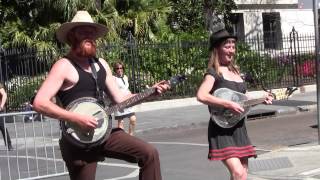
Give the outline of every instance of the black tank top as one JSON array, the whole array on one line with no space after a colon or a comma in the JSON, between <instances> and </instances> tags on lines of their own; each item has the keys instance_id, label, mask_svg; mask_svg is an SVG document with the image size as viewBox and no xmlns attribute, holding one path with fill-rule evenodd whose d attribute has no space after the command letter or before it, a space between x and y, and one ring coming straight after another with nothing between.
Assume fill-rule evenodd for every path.
<instances>
[{"instance_id":1,"label":"black tank top","mask_svg":"<svg viewBox=\"0 0 320 180\"><path fill-rule=\"evenodd\" d=\"M214 91L220 88L228 88L235 91L243 93L246 93L247 87L246 89L246 84L244 82L240 82L230 81L223 78L223 76L219 76L216 71L212 68L209 68L206 73L205 75L208 74L212 75L215 79L215 82L210 92L211 94L215 92ZM211 114L211 108L212 107L208 106L209 111Z\"/></svg>"},{"instance_id":2,"label":"black tank top","mask_svg":"<svg viewBox=\"0 0 320 180\"><path fill-rule=\"evenodd\" d=\"M65 107L70 103L75 100L82 97L92 97L97 98L96 86L95 81L91 73L85 71L78 65L71 60L69 60L73 66L74 66L77 71L79 76L79 80L78 81L73 87L69 89L64 91L60 90L58 91L57 96L61 102L64 107ZM95 62L99 65L99 69L97 72L97 79L98 85L100 90L104 90L107 95L105 82L106 78L106 72L104 68L101 63L97 60Z\"/></svg>"},{"instance_id":3,"label":"black tank top","mask_svg":"<svg viewBox=\"0 0 320 180\"><path fill-rule=\"evenodd\" d=\"M215 81L214 85L211 90L210 93L213 93L216 89L223 88L228 88L235 91L243 93L246 93L247 87L246 89L246 84L244 82L240 82L230 81L223 78L223 76L219 76L216 71L212 68L209 68L206 73L205 75L208 74L212 75L215 79Z\"/></svg>"}]
</instances>

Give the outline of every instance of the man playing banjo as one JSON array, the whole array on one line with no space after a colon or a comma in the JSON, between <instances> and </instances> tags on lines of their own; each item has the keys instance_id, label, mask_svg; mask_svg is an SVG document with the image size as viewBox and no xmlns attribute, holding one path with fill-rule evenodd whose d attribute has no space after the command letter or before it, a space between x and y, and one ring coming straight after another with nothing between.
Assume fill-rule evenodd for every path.
<instances>
[{"instance_id":1,"label":"man playing banjo","mask_svg":"<svg viewBox=\"0 0 320 180\"><path fill-rule=\"evenodd\" d=\"M50 101L55 96L60 99L63 107L67 106L72 102L83 97L97 97L97 89L104 91L115 103L119 103L135 95L123 95L115 83L109 65L105 60L96 58L96 45L95 40L105 35L107 28L101 24L94 23L91 17L87 11L78 11L71 22L63 23L56 32L57 39L63 43L67 43L71 47L69 53L64 57L55 62L47 77L41 86L36 96L33 104L36 111L45 115L61 120L61 123L66 122L76 124L82 130L86 132L92 132L98 125L97 119L91 115L82 114L70 111L55 104ZM88 148L81 148L68 141L63 134L59 142L62 155L68 169L71 180L94 180L98 161L103 161L105 157L120 159L130 162L138 163L140 169L139 180L161 180L160 165L158 151L151 145L135 137L129 135L117 127L111 131L106 140L96 146ZM170 87L165 81L161 81L153 86L156 90L156 95L164 92ZM97 74L94 79L93 74Z\"/></svg>"}]
</instances>

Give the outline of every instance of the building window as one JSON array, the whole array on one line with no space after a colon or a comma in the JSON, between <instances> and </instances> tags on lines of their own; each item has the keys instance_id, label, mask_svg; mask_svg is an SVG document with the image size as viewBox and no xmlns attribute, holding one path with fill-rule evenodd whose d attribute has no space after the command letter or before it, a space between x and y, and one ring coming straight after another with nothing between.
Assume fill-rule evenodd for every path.
<instances>
[{"instance_id":1,"label":"building window","mask_svg":"<svg viewBox=\"0 0 320 180\"><path fill-rule=\"evenodd\" d=\"M280 13L278 12L273 12L271 13L262 13L263 25L264 46L265 48L274 49L282 49L282 35L281 24Z\"/></svg>"},{"instance_id":2,"label":"building window","mask_svg":"<svg viewBox=\"0 0 320 180\"><path fill-rule=\"evenodd\" d=\"M243 13L233 13L232 15L231 13L230 20L232 24L233 33L237 36L239 40L244 40L245 35L244 32L244 22Z\"/></svg>"}]
</instances>

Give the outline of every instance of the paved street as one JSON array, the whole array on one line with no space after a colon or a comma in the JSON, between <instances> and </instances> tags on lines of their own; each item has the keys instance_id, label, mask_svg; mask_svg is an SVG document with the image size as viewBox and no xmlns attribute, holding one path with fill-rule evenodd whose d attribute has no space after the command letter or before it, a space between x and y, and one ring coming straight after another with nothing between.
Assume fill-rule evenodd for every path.
<instances>
[{"instance_id":1,"label":"paved street","mask_svg":"<svg viewBox=\"0 0 320 180\"><path fill-rule=\"evenodd\" d=\"M228 173L221 162L211 162L206 159L207 149L207 144L206 135L207 129L206 124L198 124L200 125L182 126L171 128L162 128L156 131L143 132L138 134L139 137L151 143L156 146L160 153L163 180L179 180L184 179L188 180L209 179L229 180ZM256 145L260 155L269 153L285 147L298 147L302 144L311 144L317 141L317 129L312 127L314 124L315 111L307 112L279 117L274 117L249 121L247 123L249 134L254 145ZM112 180L121 179L136 180L138 171L136 164L130 164L122 161L111 159L107 159L104 163L100 163L97 173L97 179L103 179ZM250 173L257 174L262 173L256 163L251 166L254 171ZM256 177L251 175L249 179L256 180ZM58 180L64 179L66 177L52 178ZM259 161L260 157L255 159L249 162Z\"/></svg>"},{"instance_id":2,"label":"paved street","mask_svg":"<svg viewBox=\"0 0 320 180\"><path fill-rule=\"evenodd\" d=\"M207 132L208 114L207 107L203 105L188 106L137 112L138 121L137 130L137 136L153 144L159 151L160 155L163 179L166 180L177 180L184 179L188 180L207 179L214 179L225 180L229 179L227 169L219 162L210 162L206 159L207 149L207 141L206 136ZM314 144L317 140L317 129L314 128L316 115L314 110L306 111L300 111L297 107L311 106L315 104L315 95L313 91L302 95L298 94L292 99L288 101L275 102L273 106L256 106L253 114L258 112L262 109L276 112L272 116L253 118L247 122L249 134L253 143L257 146L259 156L258 160L266 155L286 147L297 147L295 146ZM131 180L138 179L138 168L136 164L131 164L121 161L112 159L108 159L104 162L99 164L97 172L97 179L106 179L110 180L125 179ZM37 133L51 133L58 137L57 122L48 120L44 123L36 122L33 124L26 124L26 127L18 126L19 132L26 128L31 131L41 126L45 128L44 132ZM55 154L55 161L62 163L61 158L57 144L57 139L53 139L55 146L38 151L37 159L45 158L44 152ZM41 168L48 166L54 168L54 165L41 163L36 167L35 162L29 161L30 169L25 169L22 173L23 175L30 173L34 175L36 168ZM269 169L262 171L254 163L252 166L254 171L250 178L256 180L258 176L264 176L264 172L273 172ZM13 158L17 153L20 155L24 153L21 149L25 146L22 139L17 140L19 151L10 152ZM30 134L31 137L26 139L29 143L38 144L44 139L38 138L33 138ZM67 179L67 175L48 179L60 180ZM27 163L25 160L19 159L20 164ZM0 153L6 156L6 151L1 150ZM2 170L2 164L7 161L1 161L0 166ZM10 159L13 163L18 160ZM6 175L2 171L2 176Z\"/></svg>"}]
</instances>

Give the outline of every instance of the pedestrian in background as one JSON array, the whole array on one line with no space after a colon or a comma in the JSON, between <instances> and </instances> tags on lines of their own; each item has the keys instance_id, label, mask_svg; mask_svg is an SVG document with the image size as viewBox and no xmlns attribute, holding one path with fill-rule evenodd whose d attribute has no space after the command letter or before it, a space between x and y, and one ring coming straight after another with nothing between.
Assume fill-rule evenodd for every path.
<instances>
[{"instance_id":1,"label":"pedestrian in background","mask_svg":"<svg viewBox=\"0 0 320 180\"><path fill-rule=\"evenodd\" d=\"M221 107L228 109L234 114L240 114L244 112L244 108L236 102L218 97L214 96L213 93L220 88L227 88L237 92L245 94L247 90L244 81L241 77L239 68L235 63L234 58L236 54L236 43L237 37L231 34L223 28L213 33L210 37L210 57L208 65L208 69L198 90L197 95L198 101L208 105L210 113L215 110L211 108L212 106ZM211 117L209 121L208 132L209 149L208 158L210 160L220 160L228 169L230 174L231 180L246 180L248 173L248 158L257 156L254 146L252 145L248 136L244 119L239 119L239 122L234 126L230 128L225 128L221 127L216 123L215 118ZM266 96L265 103L271 104L272 98L270 95Z\"/></svg>"},{"instance_id":2,"label":"pedestrian in background","mask_svg":"<svg viewBox=\"0 0 320 180\"><path fill-rule=\"evenodd\" d=\"M124 63L120 61L119 61L115 63L114 63L113 67L114 71L114 76L116 83L121 91L125 94L131 94L129 87L128 77L124 74L125 68ZM129 124L128 133L133 136L135 131L136 121L136 117L135 113L132 108L133 107L130 107L114 113L115 119L116 120L118 121L118 127L124 129L124 120L125 118L129 118Z\"/></svg>"},{"instance_id":3,"label":"pedestrian in background","mask_svg":"<svg viewBox=\"0 0 320 180\"><path fill-rule=\"evenodd\" d=\"M0 128L2 135L4 139L4 142L7 147L9 151L13 150L13 148L10 136L8 131L6 127L5 129L5 119L2 117L1 116L0 123ZM5 90L3 85L0 82L0 111L3 112L5 107L5 104L7 100L7 94Z\"/></svg>"}]
</instances>

